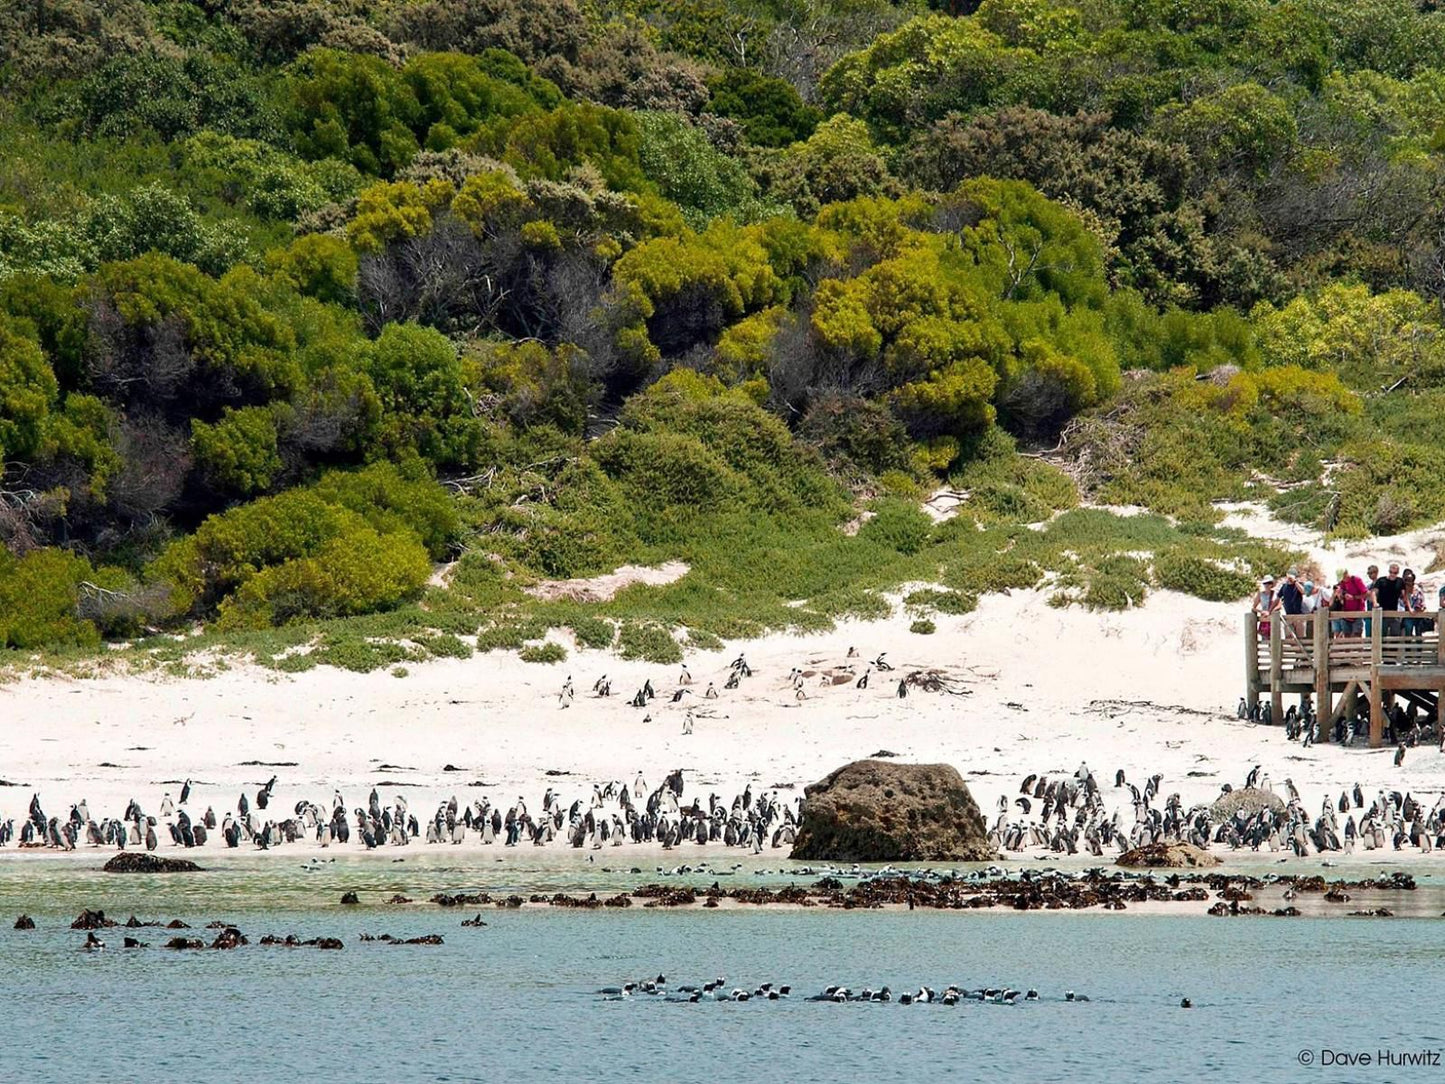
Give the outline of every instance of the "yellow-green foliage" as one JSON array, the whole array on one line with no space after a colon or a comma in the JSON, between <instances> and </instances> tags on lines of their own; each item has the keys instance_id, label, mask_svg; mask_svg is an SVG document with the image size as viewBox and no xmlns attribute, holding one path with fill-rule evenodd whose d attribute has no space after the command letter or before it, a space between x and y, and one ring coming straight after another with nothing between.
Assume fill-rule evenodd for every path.
<instances>
[{"instance_id":1,"label":"yellow-green foliage","mask_svg":"<svg viewBox=\"0 0 1445 1084\"><path fill-rule=\"evenodd\" d=\"M261 570L246 579L219 607L219 628L250 628L284 624L297 619L343 617L391 609L420 592L431 571L425 550L413 534L380 534L368 527L356 526L322 543L311 556L293 558Z\"/></svg>"},{"instance_id":2,"label":"yellow-green foliage","mask_svg":"<svg viewBox=\"0 0 1445 1084\"><path fill-rule=\"evenodd\" d=\"M275 418L269 409L256 407L237 410L228 407L219 421L213 425L196 419L192 423L192 450L196 461L213 485L243 496L267 490L283 467L277 450L277 432Z\"/></svg>"},{"instance_id":3,"label":"yellow-green foliage","mask_svg":"<svg viewBox=\"0 0 1445 1084\"><path fill-rule=\"evenodd\" d=\"M35 550L18 559L0 546L0 647L28 649L77 643L92 644L100 640L95 625L78 617L79 584L94 577L94 570L85 559L58 549Z\"/></svg>"}]
</instances>

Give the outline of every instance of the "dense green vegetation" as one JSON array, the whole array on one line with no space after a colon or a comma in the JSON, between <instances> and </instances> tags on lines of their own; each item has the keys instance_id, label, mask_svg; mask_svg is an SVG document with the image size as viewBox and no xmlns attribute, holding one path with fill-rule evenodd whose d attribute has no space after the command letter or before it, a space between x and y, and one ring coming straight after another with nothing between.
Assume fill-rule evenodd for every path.
<instances>
[{"instance_id":1,"label":"dense green vegetation","mask_svg":"<svg viewBox=\"0 0 1445 1084\"><path fill-rule=\"evenodd\" d=\"M658 660L749 633L887 612L880 592L922 582L904 601L920 630L991 591L1046 584L1056 605L1131 606L1156 586L1226 601L1282 555L1215 527L1219 499L1264 498L1284 517L1359 536L1445 519L1445 444L1431 424L1445 405L1445 14L1414 0L994 0L945 4L883 0L284 0L37 0L0 9L0 631L0 647L53 648L124 637L163 662L220 638L286 670L326 663L364 669L500 646L557 662L547 629L569 627L580 643ZM608 604L540 601L531 584L674 558L692 567L675 585L629 588ZM940 480L967 494L958 516L934 524L919 502ZM1081 497L1148 508L1137 518L1075 508Z\"/></svg>"}]
</instances>

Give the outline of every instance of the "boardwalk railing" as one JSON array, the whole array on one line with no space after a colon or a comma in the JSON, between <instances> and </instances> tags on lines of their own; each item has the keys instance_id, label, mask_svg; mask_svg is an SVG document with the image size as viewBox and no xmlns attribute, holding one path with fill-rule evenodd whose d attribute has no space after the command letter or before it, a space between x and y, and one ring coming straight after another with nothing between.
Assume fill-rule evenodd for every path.
<instances>
[{"instance_id":1,"label":"boardwalk railing","mask_svg":"<svg viewBox=\"0 0 1445 1084\"><path fill-rule=\"evenodd\" d=\"M1367 612L1332 612L1292 616L1275 613L1264 619L1251 611L1245 619L1246 696L1252 704L1266 688L1271 694L1274 717L1281 718L1284 693L1311 693L1323 718L1334 718L1361 693L1371 698L1371 744L1380 744L1383 732L1382 700L1398 690L1418 701L1427 701L1438 714L1439 699L1445 692L1445 641L1440 636L1445 610L1418 614L1375 610ZM1335 635L1331 622L1351 621L1351 635ZM1337 709L1333 700L1336 692L1344 694ZM1269 620L1267 635L1261 621Z\"/></svg>"}]
</instances>

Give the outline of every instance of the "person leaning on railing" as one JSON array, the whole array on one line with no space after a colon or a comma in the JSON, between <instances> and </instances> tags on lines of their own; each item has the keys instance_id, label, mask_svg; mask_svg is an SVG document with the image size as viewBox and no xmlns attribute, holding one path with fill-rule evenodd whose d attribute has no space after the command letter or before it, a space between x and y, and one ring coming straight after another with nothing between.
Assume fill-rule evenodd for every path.
<instances>
[{"instance_id":1,"label":"person leaning on railing","mask_svg":"<svg viewBox=\"0 0 1445 1084\"><path fill-rule=\"evenodd\" d=\"M1357 637L1362 635L1364 615L1369 595L1369 591L1363 580L1343 569L1335 589L1340 599L1340 637Z\"/></svg>"}]
</instances>

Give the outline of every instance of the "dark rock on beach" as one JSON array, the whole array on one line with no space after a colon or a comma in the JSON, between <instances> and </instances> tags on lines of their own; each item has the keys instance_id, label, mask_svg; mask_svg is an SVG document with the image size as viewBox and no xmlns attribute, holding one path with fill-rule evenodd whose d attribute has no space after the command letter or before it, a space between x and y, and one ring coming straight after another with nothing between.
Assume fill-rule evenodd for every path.
<instances>
[{"instance_id":1,"label":"dark rock on beach","mask_svg":"<svg viewBox=\"0 0 1445 1084\"><path fill-rule=\"evenodd\" d=\"M114 856L102 867L105 872L118 873L161 873L198 872L203 869L194 862L185 859L167 858L147 853L123 852Z\"/></svg>"},{"instance_id":2,"label":"dark rock on beach","mask_svg":"<svg viewBox=\"0 0 1445 1084\"><path fill-rule=\"evenodd\" d=\"M984 820L962 777L952 766L941 764L922 765L889 763L878 760L863 760L846 765L806 789L803 818L791 856L795 859L858 862L924 861L990 861L998 856L988 842Z\"/></svg>"},{"instance_id":3,"label":"dark rock on beach","mask_svg":"<svg viewBox=\"0 0 1445 1084\"><path fill-rule=\"evenodd\" d=\"M1191 844L1183 843L1155 843L1132 849L1119 856L1117 864L1124 867L1163 868L1196 868L1217 866L1221 863L1217 857Z\"/></svg>"}]
</instances>

